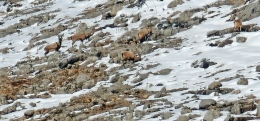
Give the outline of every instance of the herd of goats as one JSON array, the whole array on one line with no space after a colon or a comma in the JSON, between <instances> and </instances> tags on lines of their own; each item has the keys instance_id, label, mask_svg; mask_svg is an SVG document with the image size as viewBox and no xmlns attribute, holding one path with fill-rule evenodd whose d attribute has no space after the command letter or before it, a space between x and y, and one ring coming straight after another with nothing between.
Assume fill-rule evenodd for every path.
<instances>
[{"instance_id":1,"label":"herd of goats","mask_svg":"<svg viewBox=\"0 0 260 121\"><path fill-rule=\"evenodd\" d=\"M71 36L66 38L67 39L63 39L64 34L60 35L58 35L58 39L59 41L48 45L44 48L45 52L45 57L49 52L54 51L59 51L60 47L61 49L62 41L65 40L71 40L72 42L72 46L73 48L73 44L78 41L81 41L82 45L84 40L88 40L96 31L96 29L95 29L88 33L86 33L84 32L75 34ZM136 37L136 43L141 43L142 40L146 40L152 33L152 29L149 25L149 27L143 28L139 31ZM126 61L128 60L136 62L141 60L141 56L130 51L124 51L121 53L122 57L122 61ZM104 43L109 43L107 40L103 43L98 42L100 43L98 44L104 45Z\"/></svg>"},{"instance_id":2,"label":"herd of goats","mask_svg":"<svg viewBox=\"0 0 260 121\"><path fill-rule=\"evenodd\" d=\"M82 32L84 33L78 33L66 38L66 39L63 40L71 40L72 42L72 46L73 48L73 44L77 41L81 41L82 45L83 43L83 41L89 39L96 31L95 29L88 33ZM150 26L145 28L140 29L136 37L136 43L140 43L143 41L141 40L146 40L152 33L152 29ZM44 48L45 52L45 57L49 52L54 51L59 51L60 48L62 43L64 34L60 35L58 35L58 39L59 41L48 45ZM141 60L141 56L130 51L124 51L120 54L122 55L122 61L125 61L130 60L134 62L139 61ZM242 22L236 18L235 17L234 24L234 31L241 31L242 27ZM104 43L106 43L110 43L105 41L106 42L102 43L100 43L98 44L104 45Z\"/></svg>"}]
</instances>

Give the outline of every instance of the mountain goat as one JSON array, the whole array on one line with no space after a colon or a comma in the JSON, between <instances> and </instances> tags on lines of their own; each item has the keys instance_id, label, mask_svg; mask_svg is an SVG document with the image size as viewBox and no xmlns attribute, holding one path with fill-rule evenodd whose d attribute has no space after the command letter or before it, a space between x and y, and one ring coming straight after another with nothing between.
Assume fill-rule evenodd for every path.
<instances>
[{"instance_id":1,"label":"mountain goat","mask_svg":"<svg viewBox=\"0 0 260 121\"><path fill-rule=\"evenodd\" d=\"M84 33L76 34L67 38L67 40L72 40L72 46L73 46L75 42L79 40L83 43L83 41L90 38L94 33L94 31L93 31L89 33L82 32Z\"/></svg>"},{"instance_id":2,"label":"mountain goat","mask_svg":"<svg viewBox=\"0 0 260 121\"><path fill-rule=\"evenodd\" d=\"M143 41L146 40L149 35L152 34L152 28L150 27L146 28L144 28L139 31L137 37L137 43L141 43L142 39Z\"/></svg>"},{"instance_id":3,"label":"mountain goat","mask_svg":"<svg viewBox=\"0 0 260 121\"><path fill-rule=\"evenodd\" d=\"M56 42L48 45L44 48L45 52L44 54L47 55L49 52L54 51L59 51L60 47L61 47L62 41L64 34L60 35L58 35L58 38L59 42Z\"/></svg>"},{"instance_id":4,"label":"mountain goat","mask_svg":"<svg viewBox=\"0 0 260 121\"><path fill-rule=\"evenodd\" d=\"M130 51L123 51L122 54L122 61L125 61L130 60L135 62L140 61L141 61L141 57L140 54L136 54Z\"/></svg>"},{"instance_id":5,"label":"mountain goat","mask_svg":"<svg viewBox=\"0 0 260 121\"><path fill-rule=\"evenodd\" d=\"M234 19L234 31L238 31L237 30L241 31L242 27L242 22L240 20L236 19L235 21Z\"/></svg>"}]
</instances>

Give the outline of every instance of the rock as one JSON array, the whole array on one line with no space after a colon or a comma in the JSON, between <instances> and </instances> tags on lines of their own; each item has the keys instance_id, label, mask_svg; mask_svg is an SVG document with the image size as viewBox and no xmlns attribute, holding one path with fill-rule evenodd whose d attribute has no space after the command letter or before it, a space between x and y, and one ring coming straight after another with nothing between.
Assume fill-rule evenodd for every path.
<instances>
[{"instance_id":1,"label":"rock","mask_svg":"<svg viewBox=\"0 0 260 121\"><path fill-rule=\"evenodd\" d=\"M256 72L260 72L260 65L259 65L257 66L256 67Z\"/></svg>"},{"instance_id":2,"label":"rock","mask_svg":"<svg viewBox=\"0 0 260 121\"><path fill-rule=\"evenodd\" d=\"M163 30L163 32L162 32L164 36L169 36L173 35L174 31L173 33L174 30L172 28L168 28L168 29Z\"/></svg>"},{"instance_id":3,"label":"rock","mask_svg":"<svg viewBox=\"0 0 260 121\"><path fill-rule=\"evenodd\" d=\"M141 15L142 14L136 14L138 15L134 15L132 21L132 23L136 23L136 22L140 21Z\"/></svg>"},{"instance_id":4,"label":"rock","mask_svg":"<svg viewBox=\"0 0 260 121\"><path fill-rule=\"evenodd\" d=\"M206 109L210 106L212 106L216 105L216 101L212 99L202 99L199 105L199 109Z\"/></svg>"},{"instance_id":5,"label":"rock","mask_svg":"<svg viewBox=\"0 0 260 121\"><path fill-rule=\"evenodd\" d=\"M212 110L208 110L205 115L203 119L203 121L212 121L217 118L220 117L220 111L219 110L215 110L211 109Z\"/></svg>"},{"instance_id":6,"label":"rock","mask_svg":"<svg viewBox=\"0 0 260 121\"><path fill-rule=\"evenodd\" d=\"M190 119L193 119L201 116L202 115L196 114L190 114L188 115Z\"/></svg>"},{"instance_id":7,"label":"rock","mask_svg":"<svg viewBox=\"0 0 260 121\"><path fill-rule=\"evenodd\" d=\"M169 73L173 70L171 69L163 69L157 72L159 75L166 75L171 74Z\"/></svg>"},{"instance_id":8,"label":"rock","mask_svg":"<svg viewBox=\"0 0 260 121\"><path fill-rule=\"evenodd\" d=\"M27 110L24 114L24 116L28 117L32 117L34 114L34 110Z\"/></svg>"},{"instance_id":9,"label":"rock","mask_svg":"<svg viewBox=\"0 0 260 121\"><path fill-rule=\"evenodd\" d=\"M241 90L237 89L238 90L234 90L230 93L233 94L237 94L241 93Z\"/></svg>"},{"instance_id":10,"label":"rock","mask_svg":"<svg viewBox=\"0 0 260 121\"><path fill-rule=\"evenodd\" d=\"M164 96L161 92L157 92L154 96L154 98L159 98Z\"/></svg>"},{"instance_id":11,"label":"rock","mask_svg":"<svg viewBox=\"0 0 260 121\"><path fill-rule=\"evenodd\" d=\"M237 103L233 105L231 109L231 113L234 114L241 114L241 104Z\"/></svg>"},{"instance_id":12,"label":"rock","mask_svg":"<svg viewBox=\"0 0 260 121\"><path fill-rule=\"evenodd\" d=\"M36 107L36 103L32 102L28 104L31 105L29 106Z\"/></svg>"},{"instance_id":13,"label":"rock","mask_svg":"<svg viewBox=\"0 0 260 121\"><path fill-rule=\"evenodd\" d=\"M245 37L236 37L236 41L239 43L243 43L246 42L247 38Z\"/></svg>"},{"instance_id":14,"label":"rock","mask_svg":"<svg viewBox=\"0 0 260 121\"><path fill-rule=\"evenodd\" d=\"M80 23L76 29L76 31L77 35L78 33L82 33L86 31L87 29L88 28L86 23Z\"/></svg>"},{"instance_id":15,"label":"rock","mask_svg":"<svg viewBox=\"0 0 260 121\"><path fill-rule=\"evenodd\" d=\"M59 63L59 67L62 69L67 67L69 63L70 64L73 64L81 60L81 58L79 56L73 55L72 56L68 58L63 60L63 61Z\"/></svg>"},{"instance_id":16,"label":"rock","mask_svg":"<svg viewBox=\"0 0 260 121\"><path fill-rule=\"evenodd\" d=\"M224 120L225 121L230 121L231 119L232 118L230 112Z\"/></svg>"},{"instance_id":17,"label":"rock","mask_svg":"<svg viewBox=\"0 0 260 121\"><path fill-rule=\"evenodd\" d=\"M79 114L81 115L77 115L75 119L77 121L81 121L86 120L89 116L86 114Z\"/></svg>"},{"instance_id":18,"label":"rock","mask_svg":"<svg viewBox=\"0 0 260 121\"><path fill-rule=\"evenodd\" d=\"M189 108L184 108L181 110L181 114L191 113L193 111Z\"/></svg>"},{"instance_id":19,"label":"rock","mask_svg":"<svg viewBox=\"0 0 260 121\"><path fill-rule=\"evenodd\" d=\"M162 119L164 119L165 120L171 118L169 117L173 117L172 116L171 112L166 112L161 114Z\"/></svg>"},{"instance_id":20,"label":"rock","mask_svg":"<svg viewBox=\"0 0 260 121\"><path fill-rule=\"evenodd\" d=\"M3 109L1 114L6 114L16 111L16 107L14 106L11 106L7 107Z\"/></svg>"},{"instance_id":21,"label":"rock","mask_svg":"<svg viewBox=\"0 0 260 121\"><path fill-rule=\"evenodd\" d=\"M85 89L89 89L93 87L94 87L97 82L93 79L91 79L87 80L83 85L82 88Z\"/></svg>"},{"instance_id":22,"label":"rock","mask_svg":"<svg viewBox=\"0 0 260 121\"><path fill-rule=\"evenodd\" d=\"M237 82L238 85L248 85L248 79L244 78L240 78Z\"/></svg>"},{"instance_id":23,"label":"rock","mask_svg":"<svg viewBox=\"0 0 260 121\"><path fill-rule=\"evenodd\" d=\"M160 91L160 93L167 93L166 87L163 87Z\"/></svg>"},{"instance_id":24,"label":"rock","mask_svg":"<svg viewBox=\"0 0 260 121\"><path fill-rule=\"evenodd\" d=\"M8 103L7 100L7 95L1 94L0 95L0 105L3 105Z\"/></svg>"},{"instance_id":25,"label":"rock","mask_svg":"<svg viewBox=\"0 0 260 121\"><path fill-rule=\"evenodd\" d=\"M33 71L32 68L33 70L32 65L21 65L17 71L16 72L17 75L27 74Z\"/></svg>"},{"instance_id":26,"label":"rock","mask_svg":"<svg viewBox=\"0 0 260 121\"><path fill-rule=\"evenodd\" d=\"M258 102L257 106L257 110L256 115L258 117L260 117L260 104Z\"/></svg>"},{"instance_id":27,"label":"rock","mask_svg":"<svg viewBox=\"0 0 260 121\"><path fill-rule=\"evenodd\" d=\"M151 104L147 103L145 103L143 107L143 110L150 108L151 108Z\"/></svg>"},{"instance_id":28,"label":"rock","mask_svg":"<svg viewBox=\"0 0 260 121\"><path fill-rule=\"evenodd\" d=\"M176 6L181 4L184 3L182 0L176 0L172 1L171 3L169 3L167 7L169 8L173 8L176 7Z\"/></svg>"},{"instance_id":29,"label":"rock","mask_svg":"<svg viewBox=\"0 0 260 121\"><path fill-rule=\"evenodd\" d=\"M209 67L209 64L206 58L203 58L200 62L199 66L200 68L204 68L205 69Z\"/></svg>"},{"instance_id":30,"label":"rock","mask_svg":"<svg viewBox=\"0 0 260 121\"><path fill-rule=\"evenodd\" d=\"M191 119L187 116L185 115L181 115L175 120L178 121L189 121Z\"/></svg>"},{"instance_id":31,"label":"rock","mask_svg":"<svg viewBox=\"0 0 260 121\"><path fill-rule=\"evenodd\" d=\"M217 89L223 85L219 82L215 81L211 83L208 87L209 90L213 90Z\"/></svg>"},{"instance_id":32,"label":"rock","mask_svg":"<svg viewBox=\"0 0 260 121\"><path fill-rule=\"evenodd\" d=\"M215 36L219 35L219 31L217 30L212 30L214 31L207 32L207 37Z\"/></svg>"},{"instance_id":33,"label":"rock","mask_svg":"<svg viewBox=\"0 0 260 121\"><path fill-rule=\"evenodd\" d=\"M145 114L145 112L140 110L136 110L134 114L136 115L134 116L138 118L136 119L141 119Z\"/></svg>"},{"instance_id":34,"label":"rock","mask_svg":"<svg viewBox=\"0 0 260 121\"><path fill-rule=\"evenodd\" d=\"M250 94L245 96L247 100L248 99L255 99L257 97L252 94Z\"/></svg>"},{"instance_id":35,"label":"rock","mask_svg":"<svg viewBox=\"0 0 260 121\"><path fill-rule=\"evenodd\" d=\"M134 116L133 118L133 113L131 112L126 114L126 119L124 119L128 121L129 120L133 120Z\"/></svg>"},{"instance_id":36,"label":"rock","mask_svg":"<svg viewBox=\"0 0 260 121\"><path fill-rule=\"evenodd\" d=\"M91 79L90 76L84 73L79 73L75 80L75 81L77 84L82 83L86 83L88 79L89 81Z\"/></svg>"}]
</instances>

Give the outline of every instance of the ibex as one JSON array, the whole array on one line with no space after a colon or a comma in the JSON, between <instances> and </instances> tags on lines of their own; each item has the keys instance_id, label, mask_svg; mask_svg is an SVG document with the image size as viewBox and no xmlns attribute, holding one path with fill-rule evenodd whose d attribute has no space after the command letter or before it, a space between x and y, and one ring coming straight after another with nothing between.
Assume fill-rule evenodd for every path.
<instances>
[{"instance_id":1,"label":"ibex","mask_svg":"<svg viewBox=\"0 0 260 121\"><path fill-rule=\"evenodd\" d=\"M90 38L94 33L94 31L93 31L89 33L82 32L84 33L76 34L67 38L67 40L72 40L72 46L73 46L75 42L79 40L83 43L83 41Z\"/></svg>"},{"instance_id":2,"label":"ibex","mask_svg":"<svg viewBox=\"0 0 260 121\"><path fill-rule=\"evenodd\" d=\"M241 31L242 27L242 22L236 18L234 21L234 31L238 31L237 30Z\"/></svg>"},{"instance_id":3,"label":"ibex","mask_svg":"<svg viewBox=\"0 0 260 121\"><path fill-rule=\"evenodd\" d=\"M140 61L141 61L141 57L140 54L136 54L130 51L123 51L122 54L122 61L124 61L131 60L135 62Z\"/></svg>"},{"instance_id":4,"label":"ibex","mask_svg":"<svg viewBox=\"0 0 260 121\"><path fill-rule=\"evenodd\" d=\"M139 31L137 37L137 43L141 43L141 42L144 38L146 40L148 35L152 34L152 28L150 27L146 28L144 28Z\"/></svg>"},{"instance_id":5,"label":"ibex","mask_svg":"<svg viewBox=\"0 0 260 121\"><path fill-rule=\"evenodd\" d=\"M64 34L60 35L58 35L58 39L59 41L48 45L44 48L45 52L44 54L47 55L49 52L54 51L59 51L60 47L61 47L62 41Z\"/></svg>"}]
</instances>

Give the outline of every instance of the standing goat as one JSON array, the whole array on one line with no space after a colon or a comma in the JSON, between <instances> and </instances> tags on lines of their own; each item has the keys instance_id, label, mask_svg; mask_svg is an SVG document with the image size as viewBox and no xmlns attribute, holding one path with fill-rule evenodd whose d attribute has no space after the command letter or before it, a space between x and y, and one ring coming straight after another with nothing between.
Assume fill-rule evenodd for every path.
<instances>
[{"instance_id":1,"label":"standing goat","mask_svg":"<svg viewBox=\"0 0 260 121\"><path fill-rule=\"evenodd\" d=\"M234 21L234 31L238 31L237 30L241 31L242 27L242 22L236 18Z\"/></svg>"},{"instance_id":2,"label":"standing goat","mask_svg":"<svg viewBox=\"0 0 260 121\"><path fill-rule=\"evenodd\" d=\"M75 42L79 40L83 43L83 41L90 38L94 33L94 31L93 31L89 33L82 32L84 33L76 34L67 38L67 40L72 40L72 46L73 46Z\"/></svg>"},{"instance_id":3,"label":"standing goat","mask_svg":"<svg viewBox=\"0 0 260 121\"><path fill-rule=\"evenodd\" d=\"M44 54L47 55L49 52L54 51L59 51L60 47L61 47L62 41L64 34L60 35L58 35L58 39L59 41L48 45L44 48L45 52Z\"/></svg>"},{"instance_id":4,"label":"standing goat","mask_svg":"<svg viewBox=\"0 0 260 121\"><path fill-rule=\"evenodd\" d=\"M137 37L137 43L141 43L141 42L146 40L149 35L152 34L152 28L150 27L146 28L144 28L139 31Z\"/></svg>"},{"instance_id":5,"label":"standing goat","mask_svg":"<svg viewBox=\"0 0 260 121\"><path fill-rule=\"evenodd\" d=\"M122 61L125 61L130 60L134 62L141 61L141 57L140 54L136 54L132 52L128 51L123 51L122 54Z\"/></svg>"}]
</instances>

